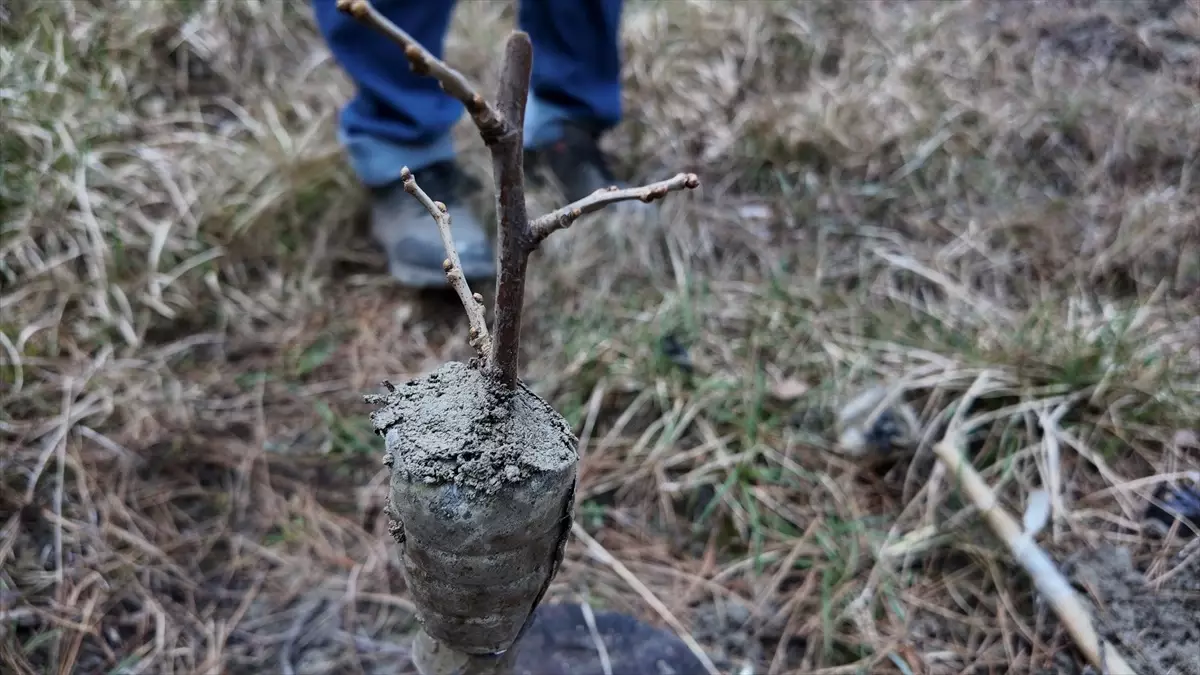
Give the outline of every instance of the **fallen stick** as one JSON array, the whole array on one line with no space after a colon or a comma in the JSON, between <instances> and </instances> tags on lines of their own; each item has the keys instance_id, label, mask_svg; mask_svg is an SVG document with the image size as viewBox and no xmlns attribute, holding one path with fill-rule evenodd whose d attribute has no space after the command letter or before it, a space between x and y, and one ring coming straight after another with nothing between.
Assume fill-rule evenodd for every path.
<instances>
[{"instance_id":1,"label":"fallen stick","mask_svg":"<svg viewBox=\"0 0 1200 675\"><path fill-rule=\"evenodd\" d=\"M1033 580L1038 590L1048 601L1088 661L1104 675L1136 675L1136 671L1129 665L1113 645L1100 639L1089 612L1081 599L1047 553L1033 539L1035 532L1023 530L1016 520L1000 506L995 494L969 462L965 461L959 448L962 444L948 435L934 446L934 452L956 479L969 499L980 511L991 528L1004 542L1013 556Z\"/></svg>"}]
</instances>

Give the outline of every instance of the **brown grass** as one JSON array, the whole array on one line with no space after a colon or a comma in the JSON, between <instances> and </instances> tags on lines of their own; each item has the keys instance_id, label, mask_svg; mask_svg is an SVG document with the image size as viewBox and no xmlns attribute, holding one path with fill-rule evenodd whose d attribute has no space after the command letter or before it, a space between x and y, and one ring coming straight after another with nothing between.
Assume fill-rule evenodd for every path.
<instances>
[{"instance_id":1,"label":"brown grass","mask_svg":"<svg viewBox=\"0 0 1200 675\"><path fill-rule=\"evenodd\" d=\"M752 617L740 631L762 647L757 672L958 672L970 665L1019 672L1053 667L1068 639L944 477L931 476L928 446L898 462L856 463L833 453L826 422L839 401L870 381L904 382L934 441L965 390L986 369L999 384L985 399L995 418L974 439L975 461L1017 512L1027 490L1050 486L1060 507L1043 542L1056 555L1113 542L1160 564L1182 544L1143 536L1139 516L1159 474L1200 470L1200 456L1172 440L1200 417L1200 201L1195 184L1200 115L1200 3L1188 2L678 2L630 2L625 23L628 119L610 145L644 180L695 170L704 187L664 201L659 222L634 226L602 215L553 237L532 264L524 375L574 423L582 438L580 523L710 648L727 647L702 630L714 604L742 603ZM0 669L7 673L396 672L411 616L381 510L385 475L360 394L470 353L455 302L394 290L360 225L361 199L332 135L337 108L350 91L312 27L306 4L250 0L14 2L0 29L0 94L5 112L0 193ZM552 594L664 621L629 583L575 540ZM510 16L500 3L462 3L447 58L489 88ZM689 348L696 371L685 374L657 349L668 333ZM915 554L894 559L880 552L903 537ZM464 119L470 159L481 167L485 156ZM556 204L539 194L534 214Z\"/></svg>"}]
</instances>

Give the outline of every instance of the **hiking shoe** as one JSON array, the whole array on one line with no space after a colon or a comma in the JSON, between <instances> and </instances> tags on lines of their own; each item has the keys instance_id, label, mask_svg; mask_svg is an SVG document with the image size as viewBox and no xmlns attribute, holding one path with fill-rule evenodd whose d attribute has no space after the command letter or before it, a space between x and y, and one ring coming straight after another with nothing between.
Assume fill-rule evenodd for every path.
<instances>
[{"instance_id":1,"label":"hiking shoe","mask_svg":"<svg viewBox=\"0 0 1200 675\"><path fill-rule=\"evenodd\" d=\"M448 287L442 263L447 257L437 224L426 208L413 196L406 192L400 180L387 186L372 190L371 233L387 254L390 274L404 285L417 288ZM495 272L494 250L481 222L468 206L466 195L478 185L453 161L437 163L413 172L418 184L433 200L446 203L451 219L451 231L466 279L471 283L492 280Z\"/></svg>"},{"instance_id":2,"label":"hiking shoe","mask_svg":"<svg viewBox=\"0 0 1200 675\"><path fill-rule=\"evenodd\" d=\"M525 152L526 172L535 184L542 183L545 177L539 169L546 169L557 184L567 202L573 202L585 198L597 190L611 187L626 188L631 186L616 178L610 167L608 159L599 144L599 134L579 125L565 124L562 138L557 141ZM613 206L624 209L637 210L648 205L640 201L621 202Z\"/></svg>"}]
</instances>

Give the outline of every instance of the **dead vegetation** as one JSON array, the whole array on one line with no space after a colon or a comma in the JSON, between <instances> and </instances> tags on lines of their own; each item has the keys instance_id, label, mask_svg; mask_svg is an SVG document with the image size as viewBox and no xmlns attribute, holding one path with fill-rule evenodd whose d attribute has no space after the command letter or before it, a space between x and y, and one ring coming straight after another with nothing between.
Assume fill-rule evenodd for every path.
<instances>
[{"instance_id":1,"label":"dead vegetation","mask_svg":"<svg viewBox=\"0 0 1200 675\"><path fill-rule=\"evenodd\" d=\"M975 464L1014 513L1033 488L1052 493L1052 519L1039 541L1055 556L1122 545L1154 588L1177 571L1185 535L1151 536L1139 521L1156 484L1200 471L1194 428L1200 413L1200 206L1194 182L1200 126L1200 7L1196 2L629 3L625 20L628 122L610 142L643 181L682 169L699 174L703 186L685 200L666 200L650 223L599 213L546 241L527 281L523 375L570 422L582 440L577 520L593 541L573 540L549 596L621 610L667 626L671 614L728 664L753 654L761 672L958 672L968 667L1069 673L1074 659L1066 634L944 475L931 474L931 445L982 370L995 385L973 408L993 415L970 443ZM471 354L457 302L393 290L358 221L359 196L333 137L336 108L349 92L299 3L224 1L11 3L0 29L0 96L5 112L0 202L0 669L7 673L396 672L412 617L382 511L386 475L361 397L384 378L402 381ZM877 380L903 386L927 430L913 456L862 463L833 453L829 422L838 403ZM461 3L447 58L488 90L511 18L501 3ZM488 161L466 119L463 138L474 161Z\"/></svg>"}]
</instances>

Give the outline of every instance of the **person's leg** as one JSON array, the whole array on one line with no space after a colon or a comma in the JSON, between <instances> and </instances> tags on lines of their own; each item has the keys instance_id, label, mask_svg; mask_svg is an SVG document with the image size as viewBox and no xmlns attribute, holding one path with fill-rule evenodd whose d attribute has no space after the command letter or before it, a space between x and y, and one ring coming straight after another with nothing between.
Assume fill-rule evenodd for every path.
<instances>
[{"instance_id":1,"label":"person's leg","mask_svg":"<svg viewBox=\"0 0 1200 675\"><path fill-rule=\"evenodd\" d=\"M339 135L349 155L352 166L362 182L371 187L383 186L398 180L402 166L408 165L414 172L434 162L452 159L455 153L449 132L463 113L463 105L445 94L433 78L413 73L399 48L385 35L337 9L336 0L313 0L316 21L335 59L356 86L356 95L341 111ZM440 58L454 7L454 0L374 0L375 7Z\"/></svg>"},{"instance_id":2,"label":"person's leg","mask_svg":"<svg viewBox=\"0 0 1200 675\"><path fill-rule=\"evenodd\" d=\"M621 0L577 0L570 2L555 0L519 0L519 25L530 36L534 49L531 95L526 115L525 140L527 147L539 147L561 139L563 123L574 123L587 126L593 131L603 132L619 123L622 115L620 77L619 26L623 4Z\"/></svg>"},{"instance_id":3,"label":"person's leg","mask_svg":"<svg viewBox=\"0 0 1200 675\"><path fill-rule=\"evenodd\" d=\"M456 163L451 130L463 113L463 105L445 93L434 78L413 73L400 47L379 31L336 9L336 0L313 0L315 19L336 61L355 84L356 95L341 112L338 132L355 174L372 192L372 233L388 253L390 270L400 281L413 286L443 286L446 282L441 263L445 255L435 223L415 199L404 191L398 180L403 167L408 166L430 197L445 202L451 211L454 234L466 276L471 280L492 275L494 268L494 253L478 219L468 210L463 193L468 182ZM454 0L373 0L376 8L440 59L454 8Z\"/></svg>"},{"instance_id":4,"label":"person's leg","mask_svg":"<svg viewBox=\"0 0 1200 675\"><path fill-rule=\"evenodd\" d=\"M622 0L520 0L518 19L521 28L530 35L534 50L531 95L528 103L524 131L524 142L531 161L543 163L556 178L569 201L577 200L600 188L620 183L614 177L598 145L600 136L622 120L619 38Z\"/></svg>"}]
</instances>

